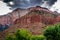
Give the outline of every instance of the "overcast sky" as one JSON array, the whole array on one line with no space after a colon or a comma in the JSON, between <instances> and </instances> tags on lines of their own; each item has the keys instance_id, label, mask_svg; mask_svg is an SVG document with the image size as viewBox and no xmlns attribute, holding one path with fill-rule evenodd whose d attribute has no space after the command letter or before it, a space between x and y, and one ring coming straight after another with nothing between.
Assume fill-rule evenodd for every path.
<instances>
[{"instance_id":1,"label":"overcast sky","mask_svg":"<svg viewBox=\"0 0 60 40\"><path fill-rule=\"evenodd\" d=\"M0 1L0 15L4 15L12 11L10 8L12 8L12 9L20 7L21 8L26 8L31 6L35 6L38 5L43 7L50 8L50 10L55 11L59 10L57 11L60 12L60 0L54 1L56 0L53 0L49 1L51 0L46 1L42 0L14 0L12 1L6 2ZM8 4L9 3L11 4ZM7 6L8 5L10 6Z\"/></svg>"},{"instance_id":2,"label":"overcast sky","mask_svg":"<svg viewBox=\"0 0 60 40\"><path fill-rule=\"evenodd\" d=\"M7 6L5 2L4 4L1 0L0 3L0 15L4 15L12 11L13 10L8 9L11 8Z\"/></svg>"},{"instance_id":3,"label":"overcast sky","mask_svg":"<svg viewBox=\"0 0 60 40\"><path fill-rule=\"evenodd\" d=\"M60 14L60 0L58 0L51 8L50 10L54 11L58 11Z\"/></svg>"}]
</instances>

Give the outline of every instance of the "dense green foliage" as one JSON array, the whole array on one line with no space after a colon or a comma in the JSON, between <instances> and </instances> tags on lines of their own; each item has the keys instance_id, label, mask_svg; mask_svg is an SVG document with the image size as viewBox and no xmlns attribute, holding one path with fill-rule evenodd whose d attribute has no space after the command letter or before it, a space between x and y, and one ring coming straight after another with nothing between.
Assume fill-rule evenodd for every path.
<instances>
[{"instance_id":1,"label":"dense green foliage","mask_svg":"<svg viewBox=\"0 0 60 40\"><path fill-rule=\"evenodd\" d=\"M9 34L6 38L6 40L16 40L16 37Z\"/></svg>"},{"instance_id":2,"label":"dense green foliage","mask_svg":"<svg viewBox=\"0 0 60 40\"><path fill-rule=\"evenodd\" d=\"M19 29L21 30L17 30L15 33L15 35L11 36L13 35L8 35L6 38L6 40L45 40L45 38L42 34L41 36L35 35L31 35L33 34L28 31L29 30L23 29Z\"/></svg>"},{"instance_id":3,"label":"dense green foliage","mask_svg":"<svg viewBox=\"0 0 60 40\"><path fill-rule=\"evenodd\" d=\"M17 39L18 40L29 40L32 34L28 31L27 30L21 29L22 30L17 30L15 34Z\"/></svg>"},{"instance_id":4,"label":"dense green foliage","mask_svg":"<svg viewBox=\"0 0 60 40\"><path fill-rule=\"evenodd\" d=\"M46 30L44 32L44 36L46 36L46 39L49 40L60 40L60 24L59 24L52 26L48 26Z\"/></svg>"},{"instance_id":5,"label":"dense green foliage","mask_svg":"<svg viewBox=\"0 0 60 40\"><path fill-rule=\"evenodd\" d=\"M41 35L33 35L33 37L32 35L30 39L33 40L46 40L45 36Z\"/></svg>"},{"instance_id":6,"label":"dense green foliage","mask_svg":"<svg viewBox=\"0 0 60 40\"><path fill-rule=\"evenodd\" d=\"M29 30L23 29L17 30L14 35L11 35L11 34L6 37L6 40L60 40L60 23L52 26L47 26L47 27L44 32L43 35L31 35L33 34L28 31Z\"/></svg>"}]
</instances>

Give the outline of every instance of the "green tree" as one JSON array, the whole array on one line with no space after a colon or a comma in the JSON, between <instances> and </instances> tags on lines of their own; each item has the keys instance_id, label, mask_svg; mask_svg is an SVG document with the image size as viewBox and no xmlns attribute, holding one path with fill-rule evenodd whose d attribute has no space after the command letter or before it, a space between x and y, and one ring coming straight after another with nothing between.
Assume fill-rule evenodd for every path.
<instances>
[{"instance_id":1,"label":"green tree","mask_svg":"<svg viewBox=\"0 0 60 40\"><path fill-rule=\"evenodd\" d=\"M9 34L6 38L6 40L16 40L16 37Z\"/></svg>"},{"instance_id":2,"label":"green tree","mask_svg":"<svg viewBox=\"0 0 60 40\"><path fill-rule=\"evenodd\" d=\"M29 40L32 35L33 34L28 31L29 30L23 29L19 29L21 30L17 30L15 34L17 39L18 40Z\"/></svg>"},{"instance_id":3,"label":"green tree","mask_svg":"<svg viewBox=\"0 0 60 40\"><path fill-rule=\"evenodd\" d=\"M11 34L6 37L6 40L30 40L31 35L32 37L32 32L31 34L28 30L24 29L19 29L21 30L17 30L14 34L14 35Z\"/></svg>"},{"instance_id":4,"label":"green tree","mask_svg":"<svg viewBox=\"0 0 60 40\"><path fill-rule=\"evenodd\" d=\"M41 35L33 35L33 37L32 35L30 40L46 40L45 36Z\"/></svg>"},{"instance_id":5,"label":"green tree","mask_svg":"<svg viewBox=\"0 0 60 40\"><path fill-rule=\"evenodd\" d=\"M60 40L60 24L57 24L53 26L48 26L44 32L44 36L46 36L46 39L49 40Z\"/></svg>"}]
</instances>

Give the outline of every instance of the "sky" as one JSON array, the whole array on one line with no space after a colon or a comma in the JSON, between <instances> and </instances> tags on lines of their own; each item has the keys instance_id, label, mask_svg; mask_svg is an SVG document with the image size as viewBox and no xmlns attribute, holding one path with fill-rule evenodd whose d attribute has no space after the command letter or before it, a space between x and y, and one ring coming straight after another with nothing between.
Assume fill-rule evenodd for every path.
<instances>
[{"instance_id":1,"label":"sky","mask_svg":"<svg viewBox=\"0 0 60 40\"><path fill-rule=\"evenodd\" d=\"M52 11L56 11L60 13L60 7L59 3L60 5L60 0L0 0L0 15L4 15L8 13L13 11L14 9L19 8L28 8L34 6L39 6L47 8Z\"/></svg>"},{"instance_id":2,"label":"sky","mask_svg":"<svg viewBox=\"0 0 60 40\"><path fill-rule=\"evenodd\" d=\"M50 10L59 12L60 14L60 0L59 0L56 2L55 3L50 9Z\"/></svg>"},{"instance_id":3,"label":"sky","mask_svg":"<svg viewBox=\"0 0 60 40\"><path fill-rule=\"evenodd\" d=\"M4 4L1 0L0 3L0 15L4 15L8 13L9 12L13 11L8 8L11 8L7 6L5 2Z\"/></svg>"}]
</instances>

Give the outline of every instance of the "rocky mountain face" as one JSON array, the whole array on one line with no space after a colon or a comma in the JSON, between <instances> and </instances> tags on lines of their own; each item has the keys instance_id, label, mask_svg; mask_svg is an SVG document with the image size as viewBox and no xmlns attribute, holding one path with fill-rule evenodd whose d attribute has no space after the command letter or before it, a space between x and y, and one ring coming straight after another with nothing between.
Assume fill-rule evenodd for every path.
<instances>
[{"instance_id":1,"label":"rocky mountain face","mask_svg":"<svg viewBox=\"0 0 60 40\"><path fill-rule=\"evenodd\" d=\"M18 25L17 28L25 28L31 31L33 34L42 34L43 31L43 32L47 25L53 25L57 23L60 22L60 14L57 14L55 12L52 12L45 8L41 8L41 7L34 7L34 8L30 8L30 11L28 12L29 13L21 17L20 18L15 20L14 25L16 24ZM19 24L19 25L18 24Z\"/></svg>"},{"instance_id":2,"label":"rocky mountain face","mask_svg":"<svg viewBox=\"0 0 60 40\"><path fill-rule=\"evenodd\" d=\"M0 24L4 25L7 24L12 24L15 20L24 15L29 12L28 11L27 9L21 9L19 8L10 13L6 15L0 16Z\"/></svg>"},{"instance_id":3,"label":"rocky mountain face","mask_svg":"<svg viewBox=\"0 0 60 40\"><path fill-rule=\"evenodd\" d=\"M10 24L11 26L7 29L1 32L0 33L0 40L4 40L6 36L8 33L12 33L12 35L15 31L15 30L23 28L27 29L32 32L32 34L36 35L37 34L42 34L47 25L53 25L59 22L60 22L60 14L56 13L58 12L53 12L47 9L48 8L43 8L39 6L35 6L37 7L33 7L26 9L21 9L19 8L15 10L9 14L2 16L1 16L0 20L2 20L0 23L1 24Z\"/></svg>"},{"instance_id":4,"label":"rocky mountain face","mask_svg":"<svg viewBox=\"0 0 60 40\"><path fill-rule=\"evenodd\" d=\"M46 25L52 25L58 22L60 22L59 18L60 20L59 16L60 18L60 14L56 13L58 12L53 12L47 9L48 8L43 8L38 6L36 7L29 8L30 11L28 12L29 13L15 20L14 24L20 23L21 24L29 24L37 22L40 22Z\"/></svg>"},{"instance_id":5,"label":"rocky mountain face","mask_svg":"<svg viewBox=\"0 0 60 40\"><path fill-rule=\"evenodd\" d=\"M13 22L17 19L21 17L27 13L28 13L29 10L27 9L21 9L19 8L10 13L6 15L0 16L0 25L3 25L1 26L0 27L2 30L6 30L4 29L7 28L5 25L9 26L7 27L9 28L12 24L13 26ZM1 30L0 29L0 31L1 31Z\"/></svg>"},{"instance_id":6,"label":"rocky mountain face","mask_svg":"<svg viewBox=\"0 0 60 40\"><path fill-rule=\"evenodd\" d=\"M27 9L23 9L19 8L16 9L12 12L6 15L0 16L0 24L5 25L5 24L9 25L13 24L13 22L17 19L21 17L34 10L37 10L42 12L43 14L43 10L45 12L54 14L56 12L53 12L47 9L48 8L43 8L39 6L35 6L37 7L32 7ZM56 15L58 15L57 13Z\"/></svg>"}]
</instances>

